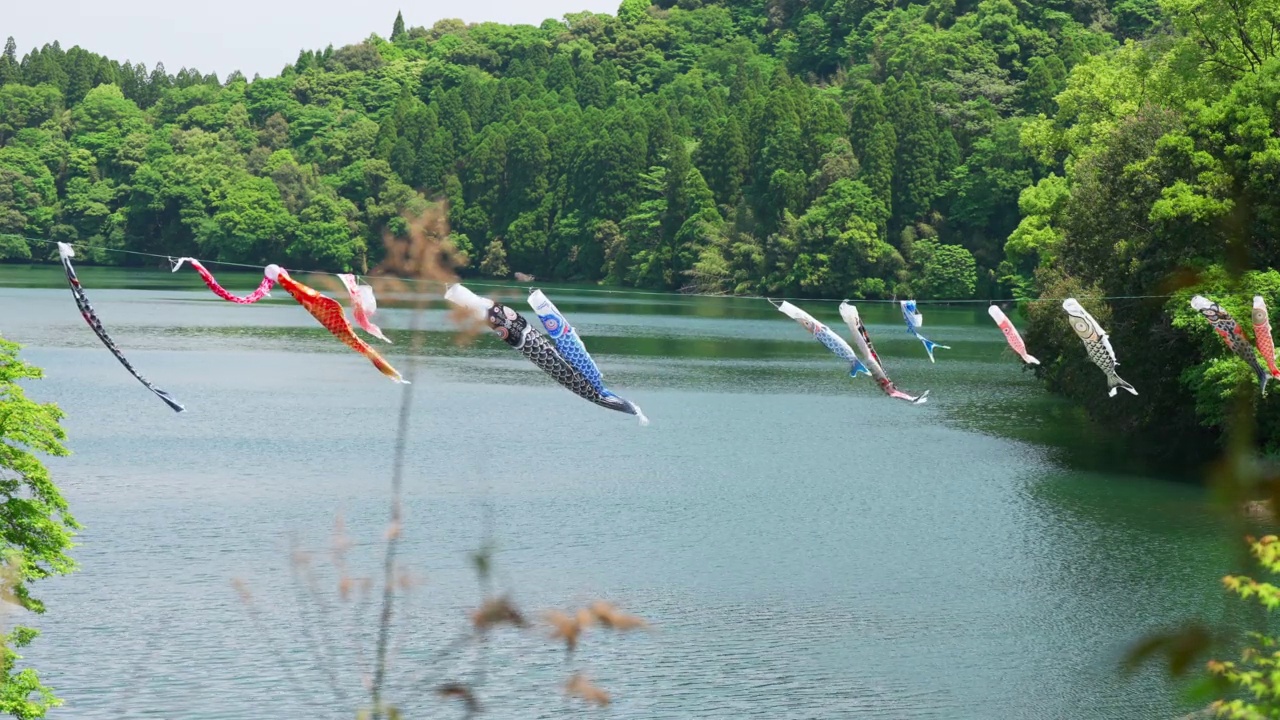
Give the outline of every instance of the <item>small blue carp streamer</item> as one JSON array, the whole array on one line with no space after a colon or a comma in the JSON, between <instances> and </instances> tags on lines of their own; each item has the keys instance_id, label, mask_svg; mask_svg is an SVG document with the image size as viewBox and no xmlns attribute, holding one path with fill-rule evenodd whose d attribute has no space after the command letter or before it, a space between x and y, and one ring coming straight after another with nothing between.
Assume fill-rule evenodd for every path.
<instances>
[{"instance_id":1,"label":"small blue carp streamer","mask_svg":"<svg viewBox=\"0 0 1280 720\"><path fill-rule=\"evenodd\" d=\"M839 358L849 364L849 375L855 378L859 375L872 375L872 371L863 362L849 345L838 335L805 311L785 301L773 304L778 310L795 320L813 335L820 342Z\"/></svg>"},{"instance_id":2,"label":"small blue carp streamer","mask_svg":"<svg viewBox=\"0 0 1280 720\"><path fill-rule=\"evenodd\" d=\"M641 425L649 425L649 420L637 405L616 395L608 394L597 388L578 368L563 357L549 338L532 327L525 318L512 308L476 295L460 284L453 284L445 292L446 300L469 311L474 317L485 322L497 336L564 387L577 395L602 407L636 416Z\"/></svg>"},{"instance_id":3,"label":"small blue carp streamer","mask_svg":"<svg viewBox=\"0 0 1280 720\"><path fill-rule=\"evenodd\" d=\"M185 408L166 392L156 387L136 370L132 366L107 333L81 286L71 262L74 252L72 246L58 242L60 258L74 299L83 318L104 345L126 369L135 378L176 412L183 412Z\"/></svg>"},{"instance_id":4,"label":"small blue carp streamer","mask_svg":"<svg viewBox=\"0 0 1280 720\"><path fill-rule=\"evenodd\" d=\"M919 330L923 324L923 318L917 307L916 300L906 300L900 302L908 333L911 334L923 343L931 362L935 362L934 353L935 348L951 349L950 347L931 341L920 334Z\"/></svg>"},{"instance_id":5,"label":"small blue carp streamer","mask_svg":"<svg viewBox=\"0 0 1280 720\"><path fill-rule=\"evenodd\" d=\"M563 315L541 290L533 289L530 293L528 301L561 356L573 366L578 369L597 390L608 397L614 395L604 387L601 373L575 330Z\"/></svg>"}]
</instances>

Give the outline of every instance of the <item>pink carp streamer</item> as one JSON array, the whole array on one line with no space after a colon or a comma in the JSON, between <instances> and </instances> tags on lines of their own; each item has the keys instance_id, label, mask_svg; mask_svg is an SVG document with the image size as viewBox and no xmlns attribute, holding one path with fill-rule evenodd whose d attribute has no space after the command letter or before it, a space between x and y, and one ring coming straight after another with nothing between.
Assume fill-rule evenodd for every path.
<instances>
[{"instance_id":1,"label":"pink carp streamer","mask_svg":"<svg viewBox=\"0 0 1280 720\"><path fill-rule=\"evenodd\" d=\"M377 305L373 290L369 284L361 285L357 283L356 275L350 274L340 274L336 276L343 282L350 295L353 307L353 315L358 325L368 333L388 343L393 342L385 336L377 325L372 322L371 317L377 312Z\"/></svg>"},{"instance_id":2,"label":"pink carp streamer","mask_svg":"<svg viewBox=\"0 0 1280 720\"><path fill-rule=\"evenodd\" d=\"M357 336L347 320L342 306L335 300L323 295L314 289L291 278L285 270L274 264L265 267L265 276L278 283L328 330L341 341L370 360L379 371L396 382L408 384L396 369L392 366L374 349Z\"/></svg>"},{"instance_id":3,"label":"pink carp streamer","mask_svg":"<svg viewBox=\"0 0 1280 720\"><path fill-rule=\"evenodd\" d=\"M239 304L252 304L265 297L269 297L269 292L273 285L273 281L265 277L255 291L242 297L234 295L223 288L206 268L196 258L182 257L175 261L171 272L176 272L185 263L189 263L199 274L211 291L223 299Z\"/></svg>"},{"instance_id":4,"label":"pink carp streamer","mask_svg":"<svg viewBox=\"0 0 1280 720\"><path fill-rule=\"evenodd\" d=\"M989 314L997 324L1003 333L1009 345L1022 359L1026 364L1039 365L1038 359L1028 353L1024 342L1016 328L999 307L992 304L989 308Z\"/></svg>"}]
</instances>

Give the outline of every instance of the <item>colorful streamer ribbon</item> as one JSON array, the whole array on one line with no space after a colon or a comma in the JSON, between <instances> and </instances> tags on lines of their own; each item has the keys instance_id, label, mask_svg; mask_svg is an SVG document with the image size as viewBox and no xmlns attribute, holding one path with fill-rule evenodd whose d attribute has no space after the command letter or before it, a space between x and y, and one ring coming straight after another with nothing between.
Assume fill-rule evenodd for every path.
<instances>
[{"instance_id":1,"label":"colorful streamer ribbon","mask_svg":"<svg viewBox=\"0 0 1280 720\"><path fill-rule=\"evenodd\" d=\"M236 296L224 289L207 269L196 258L182 257L175 260L171 271L175 272L185 263L189 263L199 274L210 290L223 299L239 304L252 304L265 297L269 297L269 292L273 285L273 281L265 276L257 289L248 295L242 296Z\"/></svg>"},{"instance_id":2,"label":"colorful streamer ribbon","mask_svg":"<svg viewBox=\"0 0 1280 720\"><path fill-rule=\"evenodd\" d=\"M100 340L124 367L142 384L176 412L182 412L186 409L167 393L155 386L134 369L107 333L81 286L70 259L74 256L74 249L69 245L59 242L58 245L60 258L73 296L83 318Z\"/></svg>"},{"instance_id":3,"label":"colorful streamer ribbon","mask_svg":"<svg viewBox=\"0 0 1280 720\"><path fill-rule=\"evenodd\" d=\"M377 312L377 305L373 289L369 284L359 285L354 274L339 274L338 278L343 282L350 296L353 306L353 315L358 325L368 333L388 343L393 342L385 336L377 325L372 322L371 317Z\"/></svg>"},{"instance_id":4,"label":"colorful streamer ribbon","mask_svg":"<svg viewBox=\"0 0 1280 720\"><path fill-rule=\"evenodd\" d=\"M396 382L408 384L396 369L392 366L374 349L356 335L347 320L343 308L338 302L291 278L285 270L273 264L265 268L265 276L274 282L278 282L291 296L337 338L357 352L367 357L379 371Z\"/></svg>"}]
</instances>

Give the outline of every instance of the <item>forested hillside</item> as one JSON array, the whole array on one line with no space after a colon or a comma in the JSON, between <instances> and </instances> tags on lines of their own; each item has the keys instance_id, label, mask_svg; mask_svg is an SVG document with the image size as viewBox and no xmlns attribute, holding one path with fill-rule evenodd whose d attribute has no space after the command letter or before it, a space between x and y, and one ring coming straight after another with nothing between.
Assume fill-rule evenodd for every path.
<instances>
[{"instance_id":1,"label":"forested hillside","mask_svg":"<svg viewBox=\"0 0 1280 720\"><path fill-rule=\"evenodd\" d=\"M136 250L252 263L283 262L302 268L361 269L377 261L383 232L400 230L401 216L430 199L447 197L456 243L470 256L472 273L595 281L651 288L871 297L905 293L945 298L999 294L1005 240L1019 222L1018 193L1061 167L1061 157L1023 148L1028 120L1054 112L1071 68L1156 24L1160 13L1152 0L1014 3L1010 0L914 3L838 0L624 1L616 16L579 13L535 27L441 21L429 30L395 21L388 40L374 34L361 44L302 54L277 77L247 79L132 65L52 44L20 56L11 40L0 63L0 232ZM49 249L10 240L0 251L17 260ZM103 263L139 261L114 252L89 257Z\"/></svg>"}]
</instances>

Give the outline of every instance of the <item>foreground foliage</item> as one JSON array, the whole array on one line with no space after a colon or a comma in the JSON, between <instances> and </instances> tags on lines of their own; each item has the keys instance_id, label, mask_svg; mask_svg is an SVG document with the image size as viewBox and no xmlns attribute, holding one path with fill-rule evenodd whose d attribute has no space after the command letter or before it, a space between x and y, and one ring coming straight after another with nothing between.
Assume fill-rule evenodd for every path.
<instances>
[{"instance_id":1,"label":"foreground foliage","mask_svg":"<svg viewBox=\"0 0 1280 720\"><path fill-rule=\"evenodd\" d=\"M29 582L73 571L76 563L66 554L72 546L73 531L80 527L69 513L68 505L36 453L58 456L69 454L61 442L66 436L59 423L63 413L52 403L41 404L28 399L18 381L43 378L42 371L18 358L19 345L0 338L0 557L5 565L0 576L0 602L17 605L33 613L44 613L44 604L30 593ZM42 718L48 709L61 704L30 667L15 672L20 655L15 652L35 639L38 631L18 625L0 637L0 712L20 718Z\"/></svg>"},{"instance_id":2,"label":"foreground foliage","mask_svg":"<svg viewBox=\"0 0 1280 720\"><path fill-rule=\"evenodd\" d=\"M1238 720L1260 720L1280 717L1280 652L1276 637L1261 632L1250 632L1247 636L1249 640L1241 654L1240 662L1209 661L1208 668L1211 674L1225 680L1236 696L1215 702L1212 708L1216 716ZM1270 582L1260 581L1246 576L1228 575L1222 579L1228 591L1243 600L1252 602L1269 612L1280 608L1280 589ZM1256 540L1249 538L1251 553L1262 569L1271 574L1280 573L1280 540L1272 534Z\"/></svg>"}]
</instances>

